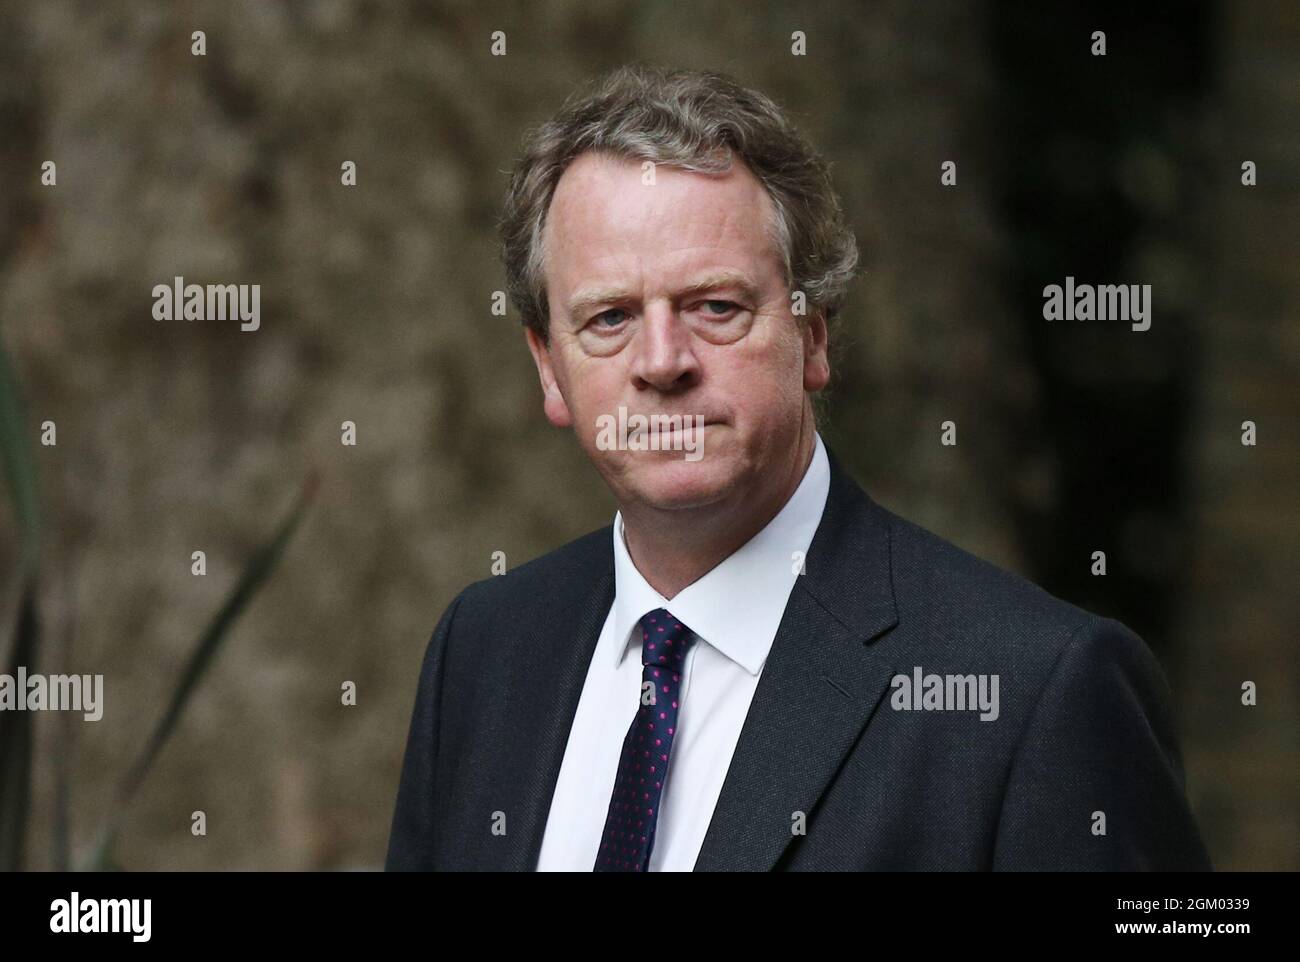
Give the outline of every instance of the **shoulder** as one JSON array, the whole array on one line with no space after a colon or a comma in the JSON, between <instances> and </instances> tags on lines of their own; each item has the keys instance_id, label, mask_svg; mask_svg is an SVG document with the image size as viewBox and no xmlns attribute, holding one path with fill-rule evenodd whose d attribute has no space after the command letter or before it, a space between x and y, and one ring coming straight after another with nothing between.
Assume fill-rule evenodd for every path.
<instances>
[{"instance_id":1,"label":"shoulder","mask_svg":"<svg viewBox=\"0 0 1300 962\"><path fill-rule=\"evenodd\" d=\"M1082 673L1103 676L1118 668L1121 675L1142 677L1157 688L1163 687L1155 658L1141 638L1119 621L1093 613L1054 595L1023 576L984 560L929 530L876 506L886 516L889 528L893 586L900 624L922 627L921 646L957 659L971 658L1036 679L1038 688L1050 678Z\"/></svg>"},{"instance_id":2,"label":"shoulder","mask_svg":"<svg viewBox=\"0 0 1300 962\"><path fill-rule=\"evenodd\" d=\"M946 612L967 622L1005 622L1008 618L1019 624L1059 625L1073 628L1093 617L1089 612L1050 593L1024 576L981 558L920 525L880 508L887 517L890 530L891 561L896 599L901 609Z\"/></svg>"},{"instance_id":3,"label":"shoulder","mask_svg":"<svg viewBox=\"0 0 1300 962\"><path fill-rule=\"evenodd\" d=\"M1161 664L1142 638L1120 621L1087 610L1055 596L1024 577L983 560L930 531L876 506L888 516L894 594L898 617L896 658L903 666L920 666L926 671L987 673L1000 679L1001 714L1008 732L1021 732L1031 727L1042 737L1049 733L1083 751L1089 739L1121 746L1151 746L1176 768L1178 754L1171 720L1171 692ZM1109 750L1098 744L1095 754L1099 757Z\"/></svg>"},{"instance_id":4,"label":"shoulder","mask_svg":"<svg viewBox=\"0 0 1300 962\"><path fill-rule=\"evenodd\" d=\"M518 621L546 618L556 609L571 605L590 594L593 586L603 575L613 573L612 526L605 526L508 571L472 583L462 590L447 610L454 609L458 622L477 623L492 622L505 614Z\"/></svg>"}]
</instances>

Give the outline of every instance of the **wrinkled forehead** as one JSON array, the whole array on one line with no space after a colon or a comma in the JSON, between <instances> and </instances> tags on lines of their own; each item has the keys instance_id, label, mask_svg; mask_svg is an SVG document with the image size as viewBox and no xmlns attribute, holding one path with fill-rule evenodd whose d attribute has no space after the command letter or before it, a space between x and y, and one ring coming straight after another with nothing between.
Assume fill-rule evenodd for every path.
<instances>
[{"instance_id":1,"label":"wrinkled forehead","mask_svg":"<svg viewBox=\"0 0 1300 962\"><path fill-rule=\"evenodd\" d=\"M569 273L595 261L637 258L656 264L690 250L726 252L733 257L750 259L765 269L781 262L775 206L766 189L740 158L735 158L727 170L719 172L692 171L591 150L575 158L558 181L543 226L542 244L543 264L548 281L563 283Z\"/></svg>"}]
</instances>

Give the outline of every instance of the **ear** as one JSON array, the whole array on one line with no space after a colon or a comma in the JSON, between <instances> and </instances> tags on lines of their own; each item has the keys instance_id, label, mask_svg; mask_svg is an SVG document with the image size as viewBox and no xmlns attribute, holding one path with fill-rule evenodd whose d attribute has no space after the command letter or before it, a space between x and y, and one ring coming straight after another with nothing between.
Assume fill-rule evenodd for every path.
<instances>
[{"instance_id":1,"label":"ear","mask_svg":"<svg viewBox=\"0 0 1300 962\"><path fill-rule=\"evenodd\" d=\"M567 428L572 426L573 418L563 397L555 376L549 347L532 327L527 327L525 331L526 339L537 369L544 396L544 411L549 421L556 427Z\"/></svg>"},{"instance_id":2,"label":"ear","mask_svg":"<svg viewBox=\"0 0 1300 962\"><path fill-rule=\"evenodd\" d=\"M804 361L803 384L805 391L816 392L823 390L830 381L830 368L828 354L828 328L823 311L819 308L808 315L802 329L804 344Z\"/></svg>"}]
</instances>

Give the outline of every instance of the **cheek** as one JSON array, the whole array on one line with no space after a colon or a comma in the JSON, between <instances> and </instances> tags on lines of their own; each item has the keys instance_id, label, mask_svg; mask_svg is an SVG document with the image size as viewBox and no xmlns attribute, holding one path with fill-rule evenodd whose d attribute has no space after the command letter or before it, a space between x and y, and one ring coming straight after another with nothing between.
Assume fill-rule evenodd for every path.
<instances>
[{"instance_id":1,"label":"cheek","mask_svg":"<svg viewBox=\"0 0 1300 962\"><path fill-rule=\"evenodd\" d=\"M596 419L600 414L615 413L622 398L626 374L618 362L610 358L593 358L585 356L566 366L562 378L557 373L557 379L579 435L583 437L594 436L597 430Z\"/></svg>"},{"instance_id":2,"label":"cheek","mask_svg":"<svg viewBox=\"0 0 1300 962\"><path fill-rule=\"evenodd\" d=\"M711 371L706 367L706 384L711 373L715 389L707 392L723 398L736 426L746 435L766 435L799 419L804 401L802 355L800 346L783 339L765 344L746 343L742 349L739 344L718 348L711 359L714 363Z\"/></svg>"},{"instance_id":3,"label":"cheek","mask_svg":"<svg viewBox=\"0 0 1300 962\"><path fill-rule=\"evenodd\" d=\"M803 400L803 345L796 328L785 326L795 324L793 319L776 318L767 330L771 332L767 337L747 339L736 376L753 383L748 393L752 396L762 392L764 405L768 409L789 405L793 399Z\"/></svg>"}]
</instances>

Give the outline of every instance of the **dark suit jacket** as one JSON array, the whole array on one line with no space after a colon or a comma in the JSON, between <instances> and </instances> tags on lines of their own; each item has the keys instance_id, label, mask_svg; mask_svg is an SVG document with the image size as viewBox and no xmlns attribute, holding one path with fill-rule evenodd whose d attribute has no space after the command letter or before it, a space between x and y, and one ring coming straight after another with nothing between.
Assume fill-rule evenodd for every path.
<instances>
[{"instance_id":1,"label":"dark suit jacket","mask_svg":"<svg viewBox=\"0 0 1300 962\"><path fill-rule=\"evenodd\" d=\"M1186 801L1166 682L1152 653L1126 626L1079 609L900 518L871 501L832 454L829 499L759 682L695 867L699 870L1066 870L1209 869L1209 861ZM614 596L612 530L606 526L518 569L468 586L444 612L424 655L385 864L389 870L534 870L548 813L588 665ZM895 710L891 677L923 673L999 675L999 718L982 722L975 711ZM806 834L794 833L795 812L806 813Z\"/></svg>"}]
</instances>

